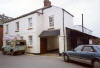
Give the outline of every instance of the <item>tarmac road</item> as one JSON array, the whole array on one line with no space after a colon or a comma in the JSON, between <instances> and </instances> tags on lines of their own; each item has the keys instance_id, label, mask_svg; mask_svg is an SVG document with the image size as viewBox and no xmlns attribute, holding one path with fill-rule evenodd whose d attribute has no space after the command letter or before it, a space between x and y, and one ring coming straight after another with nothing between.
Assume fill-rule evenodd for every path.
<instances>
[{"instance_id":1,"label":"tarmac road","mask_svg":"<svg viewBox=\"0 0 100 68\"><path fill-rule=\"evenodd\" d=\"M4 55L0 54L0 68L88 68L85 66L83 66L79 64L73 63L65 63L61 57L50 56L46 56L32 55L20 55L16 56Z\"/></svg>"}]
</instances>

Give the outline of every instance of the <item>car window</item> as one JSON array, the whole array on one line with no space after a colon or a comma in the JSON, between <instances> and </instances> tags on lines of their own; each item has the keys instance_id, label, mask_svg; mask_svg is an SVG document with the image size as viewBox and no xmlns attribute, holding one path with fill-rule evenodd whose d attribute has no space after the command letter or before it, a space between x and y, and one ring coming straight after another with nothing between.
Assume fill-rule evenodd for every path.
<instances>
[{"instance_id":1,"label":"car window","mask_svg":"<svg viewBox=\"0 0 100 68\"><path fill-rule=\"evenodd\" d=\"M100 46L97 47L100 49Z\"/></svg>"},{"instance_id":2,"label":"car window","mask_svg":"<svg viewBox=\"0 0 100 68\"><path fill-rule=\"evenodd\" d=\"M87 46L89 47L84 47L82 51L91 52L95 51L92 49L94 48Z\"/></svg>"},{"instance_id":3,"label":"car window","mask_svg":"<svg viewBox=\"0 0 100 68\"><path fill-rule=\"evenodd\" d=\"M100 46L96 46L99 51L100 51Z\"/></svg>"},{"instance_id":4,"label":"car window","mask_svg":"<svg viewBox=\"0 0 100 68\"><path fill-rule=\"evenodd\" d=\"M83 47L83 45L82 47L81 45L77 47L73 50L77 51L81 51Z\"/></svg>"},{"instance_id":5,"label":"car window","mask_svg":"<svg viewBox=\"0 0 100 68\"><path fill-rule=\"evenodd\" d=\"M22 46L27 44L24 42L18 42L17 41L16 46Z\"/></svg>"}]
</instances>

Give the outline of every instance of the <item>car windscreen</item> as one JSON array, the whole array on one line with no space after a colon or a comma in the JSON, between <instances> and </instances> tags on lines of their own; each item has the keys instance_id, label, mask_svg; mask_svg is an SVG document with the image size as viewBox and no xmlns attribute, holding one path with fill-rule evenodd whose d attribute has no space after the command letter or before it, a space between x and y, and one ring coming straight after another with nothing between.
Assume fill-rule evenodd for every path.
<instances>
[{"instance_id":1,"label":"car windscreen","mask_svg":"<svg viewBox=\"0 0 100 68\"><path fill-rule=\"evenodd\" d=\"M6 40L6 45L11 45L11 42L7 41Z\"/></svg>"}]
</instances>

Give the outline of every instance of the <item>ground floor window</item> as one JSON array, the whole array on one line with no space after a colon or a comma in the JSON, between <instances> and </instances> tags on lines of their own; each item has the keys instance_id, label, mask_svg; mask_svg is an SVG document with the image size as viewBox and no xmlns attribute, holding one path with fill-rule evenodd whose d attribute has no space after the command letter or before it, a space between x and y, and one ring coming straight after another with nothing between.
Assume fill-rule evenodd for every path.
<instances>
[{"instance_id":1,"label":"ground floor window","mask_svg":"<svg viewBox=\"0 0 100 68\"><path fill-rule=\"evenodd\" d=\"M6 45L10 45L11 44L10 41L7 40L6 43Z\"/></svg>"},{"instance_id":2,"label":"ground floor window","mask_svg":"<svg viewBox=\"0 0 100 68\"><path fill-rule=\"evenodd\" d=\"M22 40L24 40L22 35L20 38Z\"/></svg>"},{"instance_id":3,"label":"ground floor window","mask_svg":"<svg viewBox=\"0 0 100 68\"><path fill-rule=\"evenodd\" d=\"M33 42L32 36L29 36L29 45L32 45L33 44L32 40Z\"/></svg>"}]
</instances>

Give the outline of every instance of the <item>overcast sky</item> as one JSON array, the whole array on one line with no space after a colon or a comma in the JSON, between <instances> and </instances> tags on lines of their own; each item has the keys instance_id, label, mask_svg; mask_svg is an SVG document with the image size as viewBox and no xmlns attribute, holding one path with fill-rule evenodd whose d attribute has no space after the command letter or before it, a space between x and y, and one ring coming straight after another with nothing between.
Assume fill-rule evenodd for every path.
<instances>
[{"instance_id":1,"label":"overcast sky","mask_svg":"<svg viewBox=\"0 0 100 68\"><path fill-rule=\"evenodd\" d=\"M74 24L77 25L81 25L81 15L83 12L84 16L84 26L92 30L94 35L99 36L100 38L100 0L49 0L53 3L51 4L65 9L75 16L74 19ZM0 14L4 14L3 13L8 16L16 18L14 17L16 17L24 14L35 10L39 8L43 7L43 0L0 0Z\"/></svg>"}]
</instances>

